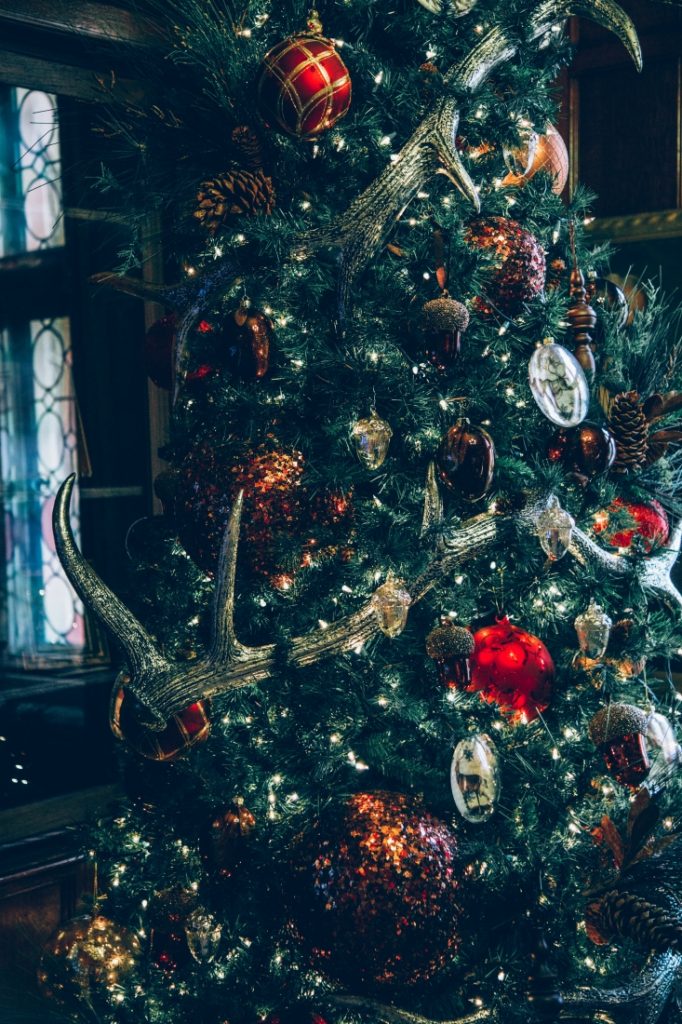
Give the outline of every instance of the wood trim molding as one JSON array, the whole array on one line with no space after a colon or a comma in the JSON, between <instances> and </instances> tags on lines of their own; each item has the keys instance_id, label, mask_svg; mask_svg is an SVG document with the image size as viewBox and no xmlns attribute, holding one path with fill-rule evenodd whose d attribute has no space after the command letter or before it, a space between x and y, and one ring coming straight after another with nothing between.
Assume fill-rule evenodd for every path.
<instances>
[{"instance_id":1,"label":"wood trim molding","mask_svg":"<svg viewBox=\"0 0 682 1024\"><path fill-rule=\"evenodd\" d=\"M0 29L12 28L26 31L57 34L71 39L93 41L110 45L121 45L149 51L160 51L167 49L168 41L159 25L150 18L107 4L94 3L83 0L34 0L27 4L24 0L0 0Z\"/></svg>"},{"instance_id":2,"label":"wood trim molding","mask_svg":"<svg viewBox=\"0 0 682 1024\"><path fill-rule=\"evenodd\" d=\"M594 238L607 239L622 243L682 237L682 209L669 210L595 219L588 227L589 234Z\"/></svg>"},{"instance_id":3,"label":"wood trim molding","mask_svg":"<svg viewBox=\"0 0 682 1024\"><path fill-rule=\"evenodd\" d=\"M24 87L30 89L37 89L88 102L105 102L111 98L103 83L109 83L110 73L99 73L87 68L82 68L8 50L0 50L0 84ZM145 92L143 84L135 80L116 77L116 96L132 104L139 104L144 100Z\"/></svg>"}]
</instances>

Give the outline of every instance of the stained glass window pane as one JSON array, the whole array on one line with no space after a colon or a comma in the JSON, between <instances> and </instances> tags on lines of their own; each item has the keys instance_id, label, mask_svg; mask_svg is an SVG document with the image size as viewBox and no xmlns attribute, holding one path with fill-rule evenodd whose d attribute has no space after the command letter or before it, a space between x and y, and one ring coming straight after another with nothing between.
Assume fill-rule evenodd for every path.
<instances>
[{"instance_id":1,"label":"stained glass window pane","mask_svg":"<svg viewBox=\"0 0 682 1024\"><path fill-rule=\"evenodd\" d=\"M5 574L8 653L25 657L53 652L78 652L85 644L83 611L59 565L52 534L51 517L55 494L64 478L77 469L77 415L72 376L72 353L68 318L42 319L4 330L0 338L0 457L5 518ZM78 503L76 495L73 527L78 536Z\"/></svg>"},{"instance_id":2,"label":"stained glass window pane","mask_svg":"<svg viewBox=\"0 0 682 1024\"><path fill-rule=\"evenodd\" d=\"M0 257L64 245L64 232L62 210L60 145L56 96L41 91L0 85Z\"/></svg>"}]
</instances>

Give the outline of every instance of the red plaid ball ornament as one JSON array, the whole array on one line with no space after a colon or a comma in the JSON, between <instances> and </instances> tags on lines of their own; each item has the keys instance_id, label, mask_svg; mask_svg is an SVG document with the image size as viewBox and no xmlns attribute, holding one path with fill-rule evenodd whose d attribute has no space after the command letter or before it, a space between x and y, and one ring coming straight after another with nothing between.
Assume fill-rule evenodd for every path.
<instances>
[{"instance_id":1,"label":"red plaid ball ornament","mask_svg":"<svg viewBox=\"0 0 682 1024\"><path fill-rule=\"evenodd\" d=\"M350 75L333 42L322 35L320 22L312 16L307 23L309 31L289 37L278 44L267 53L262 62L257 84L258 99L263 116L268 125L276 125L287 133L302 138L311 138L329 129L347 113L351 103L352 89Z\"/></svg>"}]
</instances>

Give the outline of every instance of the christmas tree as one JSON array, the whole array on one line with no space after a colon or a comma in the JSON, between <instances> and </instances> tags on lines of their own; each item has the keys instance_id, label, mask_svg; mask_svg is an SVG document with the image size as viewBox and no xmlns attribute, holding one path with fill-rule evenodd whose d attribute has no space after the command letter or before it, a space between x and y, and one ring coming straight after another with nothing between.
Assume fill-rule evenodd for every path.
<instances>
[{"instance_id":1,"label":"christmas tree","mask_svg":"<svg viewBox=\"0 0 682 1024\"><path fill-rule=\"evenodd\" d=\"M42 991L69 1016L109 1022L321 1024L573 1020L670 1021L682 931L678 831L681 802L670 657L681 644L680 596L670 578L679 546L679 319L653 285L636 315L604 274L609 254L585 236L590 197L579 188L563 199L569 158L557 129L556 74L571 58L565 19L578 13L614 32L637 66L642 63L635 26L613 0L329 0L312 12L297 0L168 0L149 9L168 33L168 61L148 78L155 104L130 105L111 88L105 134L114 141L101 184L139 232L152 209L163 223L172 284L147 284L136 274L137 246L98 282L165 303L167 313L144 340L150 376L171 392L173 419L157 489L165 514L137 525L129 540L135 595L130 608L110 592L77 550L69 526L70 479L55 506L55 534L62 563L79 594L121 645L126 660L110 709L128 797L114 821L101 821L89 839L98 882L92 913L66 925L49 944L38 975Z\"/></svg>"}]
</instances>

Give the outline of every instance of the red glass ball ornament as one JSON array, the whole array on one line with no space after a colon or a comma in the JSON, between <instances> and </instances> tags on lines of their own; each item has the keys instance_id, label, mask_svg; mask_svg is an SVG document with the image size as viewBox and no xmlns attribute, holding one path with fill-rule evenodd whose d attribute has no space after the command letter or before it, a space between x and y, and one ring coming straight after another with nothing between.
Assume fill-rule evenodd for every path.
<instances>
[{"instance_id":1,"label":"red glass ball ornament","mask_svg":"<svg viewBox=\"0 0 682 1024\"><path fill-rule=\"evenodd\" d=\"M644 549L648 554L655 547L666 545L669 538L670 529L668 518L665 511L658 501L652 500L647 503L629 502L617 497L610 506L613 513L623 509L634 519L634 526L609 531L610 514L608 509L598 513L593 529L596 534L606 531L607 541L614 547L626 549L630 547L636 534L643 538Z\"/></svg>"},{"instance_id":2,"label":"red glass ball ornament","mask_svg":"<svg viewBox=\"0 0 682 1024\"><path fill-rule=\"evenodd\" d=\"M292 908L294 928L310 950L316 967L333 977L353 985L374 986L406 986L428 981L451 962L459 941L460 908L457 899L463 867L458 858L458 845L451 827L429 814L417 798L397 793L379 791L357 793L330 811L294 843L292 861Z\"/></svg>"},{"instance_id":3,"label":"red glass ball ornament","mask_svg":"<svg viewBox=\"0 0 682 1024\"><path fill-rule=\"evenodd\" d=\"M465 240L474 248L485 251L491 257L491 266L487 278L485 295L476 298L475 303L477 309L485 315L496 311L505 316L514 316L521 312L524 305L540 296L545 288L546 264L544 251L534 236L515 221L502 217L478 218L470 223L465 232Z\"/></svg>"},{"instance_id":4,"label":"red glass ball ornament","mask_svg":"<svg viewBox=\"0 0 682 1024\"><path fill-rule=\"evenodd\" d=\"M211 726L208 701L197 701L172 717L161 731L155 731L145 724L142 718L140 704L134 694L123 685L117 685L113 690L110 712L110 725L114 735L143 757L156 761L170 761L174 760L196 745L204 742L209 737Z\"/></svg>"},{"instance_id":5,"label":"red glass ball ornament","mask_svg":"<svg viewBox=\"0 0 682 1024\"><path fill-rule=\"evenodd\" d=\"M442 439L436 454L436 463L440 479L449 489L468 501L478 500L488 492L492 483L496 455L494 443L490 435L482 427L474 426L462 421L449 429Z\"/></svg>"},{"instance_id":6,"label":"red glass ball ornament","mask_svg":"<svg viewBox=\"0 0 682 1024\"><path fill-rule=\"evenodd\" d=\"M531 722L548 707L551 701L555 674L555 666L550 652L539 638L512 624L504 617L494 624L478 630L474 635L475 647L471 660L472 676L471 688L480 692L481 697L490 703L494 703L515 722Z\"/></svg>"},{"instance_id":7,"label":"red glass ball ornament","mask_svg":"<svg viewBox=\"0 0 682 1024\"><path fill-rule=\"evenodd\" d=\"M327 1024L326 1020L319 1014L306 1007L296 1007L283 1010L278 1010L271 1013L266 1017L264 1024Z\"/></svg>"},{"instance_id":8,"label":"red glass ball ornament","mask_svg":"<svg viewBox=\"0 0 682 1024\"><path fill-rule=\"evenodd\" d=\"M285 39L269 51L263 59L257 83L257 94L262 114L267 124L273 124L290 134L302 138L311 138L329 129L347 113L351 103L352 89L350 75L333 41L313 33L303 33Z\"/></svg>"},{"instance_id":9,"label":"red glass ball ornament","mask_svg":"<svg viewBox=\"0 0 682 1024\"><path fill-rule=\"evenodd\" d=\"M173 357L177 327L177 317L172 314L163 317L156 321L147 331L145 335L143 351L146 371L150 379L159 387L165 390L171 390L172 386L173 362Z\"/></svg>"}]
</instances>

